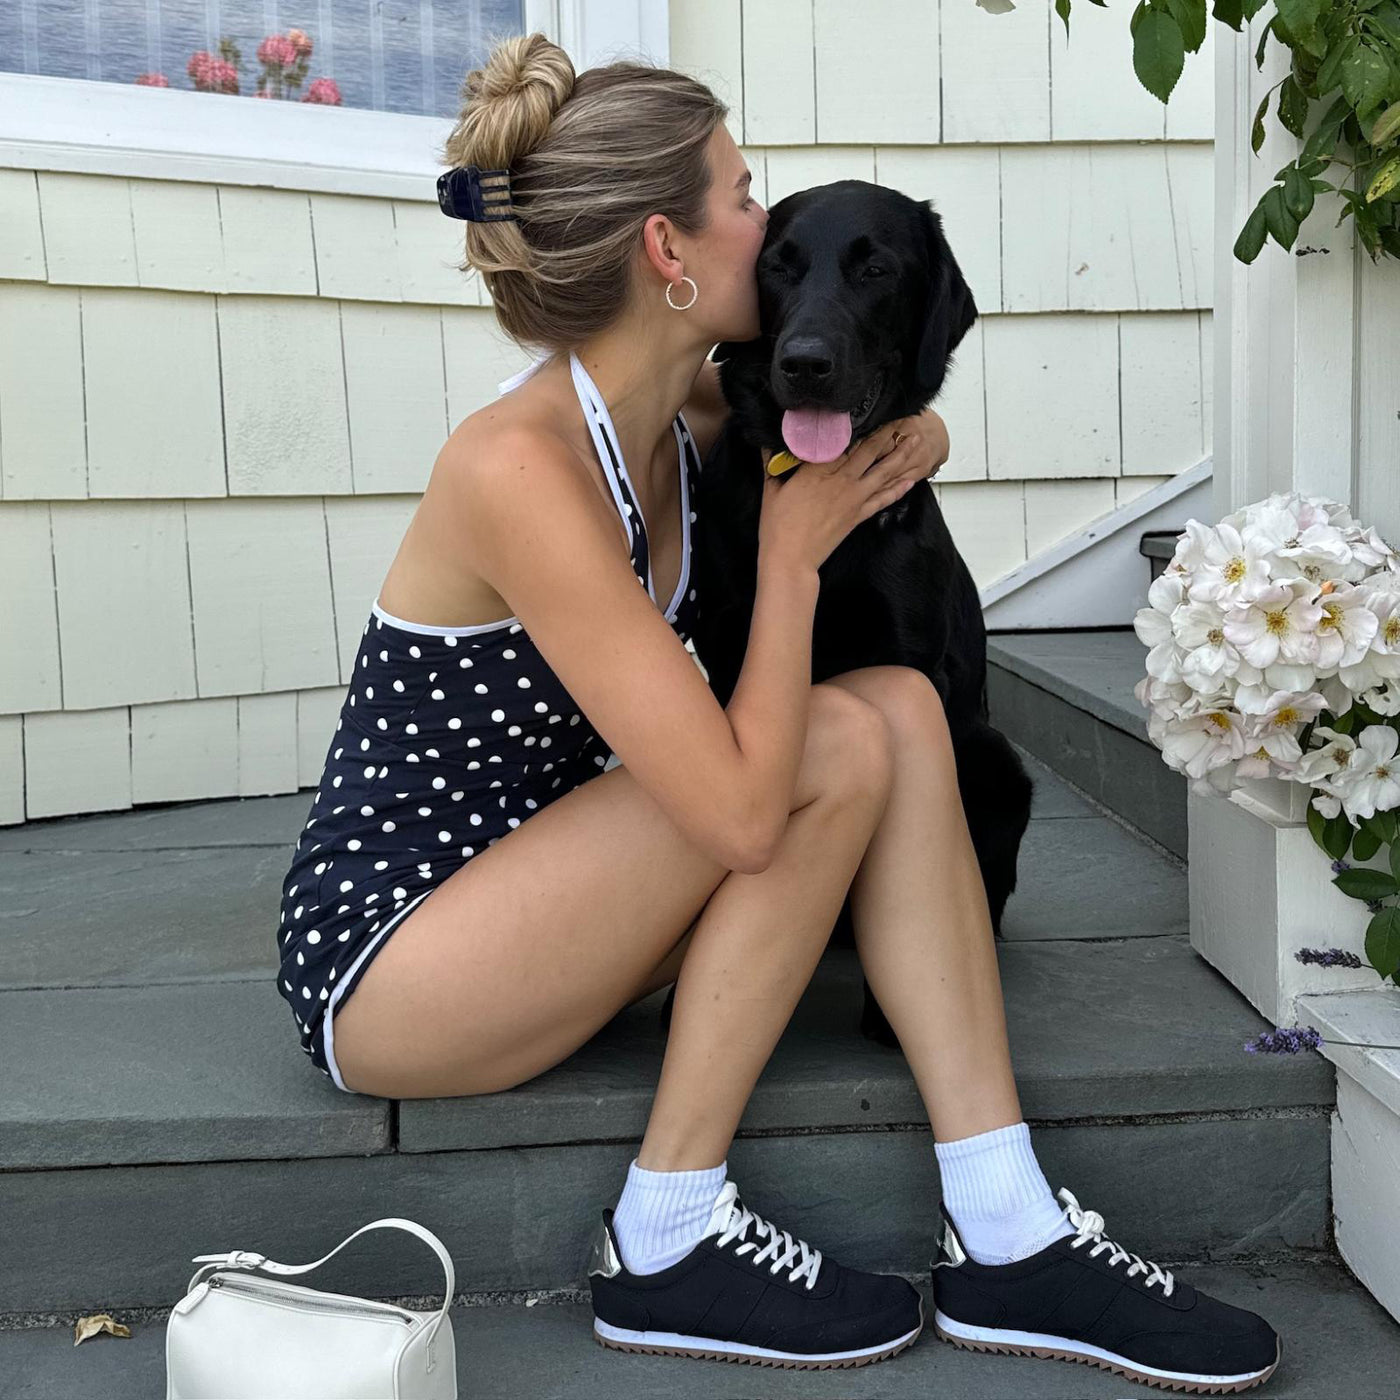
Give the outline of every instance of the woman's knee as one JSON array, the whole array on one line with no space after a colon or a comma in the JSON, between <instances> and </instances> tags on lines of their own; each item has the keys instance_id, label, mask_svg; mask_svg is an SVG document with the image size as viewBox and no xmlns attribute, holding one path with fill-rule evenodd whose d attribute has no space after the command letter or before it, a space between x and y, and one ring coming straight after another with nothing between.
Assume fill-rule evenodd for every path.
<instances>
[{"instance_id":1,"label":"woman's knee","mask_svg":"<svg viewBox=\"0 0 1400 1400\"><path fill-rule=\"evenodd\" d=\"M824 788L837 787L843 795L863 791L884 798L893 782L895 744L888 719L879 707L837 685L818 683L812 686L807 752Z\"/></svg>"}]
</instances>

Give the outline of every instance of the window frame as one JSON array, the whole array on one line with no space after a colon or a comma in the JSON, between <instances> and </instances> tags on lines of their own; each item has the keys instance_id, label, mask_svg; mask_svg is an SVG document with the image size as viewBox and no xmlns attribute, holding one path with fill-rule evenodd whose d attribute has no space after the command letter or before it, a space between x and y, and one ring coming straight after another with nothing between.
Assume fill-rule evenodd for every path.
<instances>
[{"instance_id":1,"label":"window frame","mask_svg":"<svg viewBox=\"0 0 1400 1400\"><path fill-rule=\"evenodd\" d=\"M435 201L439 151L452 125L451 119L291 102L260 102L248 98L80 79L0 72L0 111L7 113L0 134L0 168L94 174ZM526 33L538 30L566 49L579 71L624 55L663 65L669 62L668 0L522 0Z\"/></svg>"}]
</instances>

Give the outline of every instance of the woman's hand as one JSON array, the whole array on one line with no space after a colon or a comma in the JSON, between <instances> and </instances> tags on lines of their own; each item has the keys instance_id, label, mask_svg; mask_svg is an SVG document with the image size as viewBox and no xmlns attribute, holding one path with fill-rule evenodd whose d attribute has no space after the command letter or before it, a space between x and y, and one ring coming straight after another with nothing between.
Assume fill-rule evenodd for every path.
<instances>
[{"instance_id":1,"label":"woman's hand","mask_svg":"<svg viewBox=\"0 0 1400 1400\"><path fill-rule=\"evenodd\" d=\"M905 475L908 480L932 480L948 459L950 447L946 423L934 409L928 408L918 414L894 420L888 426L898 430L909 444L910 470Z\"/></svg>"}]
</instances>

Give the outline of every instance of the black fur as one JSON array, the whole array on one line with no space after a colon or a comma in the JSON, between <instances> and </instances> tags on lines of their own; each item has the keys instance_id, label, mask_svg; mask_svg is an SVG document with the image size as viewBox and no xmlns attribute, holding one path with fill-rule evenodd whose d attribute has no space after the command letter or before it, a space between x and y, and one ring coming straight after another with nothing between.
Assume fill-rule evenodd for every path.
<instances>
[{"instance_id":1,"label":"black fur","mask_svg":"<svg viewBox=\"0 0 1400 1400\"><path fill-rule=\"evenodd\" d=\"M782 448L781 421L786 407L859 405L878 376L882 387L866 418L853 426L857 439L895 418L918 413L938 396L954 351L978 316L973 300L930 204L867 182L848 180L795 193L774 206L758 265L761 336L752 342L721 344L714 353L730 415L701 472L694 574L701 599L694 644L717 698L727 707L743 664L754 600L763 469L760 448ZM812 679L815 684L847 670L887 663L915 668L928 676L941 697L955 745L961 794L997 934L1005 902L1015 887L1017 854L1030 814L1032 783L1014 749L987 721L985 631L976 586L954 543L931 489L920 487L854 528L822 565L814 627ZM898 1042L866 984L861 1028L888 1045ZM838 942L851 942L849 896L833 930Z\"/></svg>"}]
</instances>

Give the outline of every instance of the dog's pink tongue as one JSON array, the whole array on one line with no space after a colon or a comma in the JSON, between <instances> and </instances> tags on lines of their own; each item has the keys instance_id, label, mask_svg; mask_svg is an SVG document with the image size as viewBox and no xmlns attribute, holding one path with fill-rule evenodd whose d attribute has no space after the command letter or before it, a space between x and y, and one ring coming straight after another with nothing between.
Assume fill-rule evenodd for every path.
<instances>
[{"instance_id":1,"label":"dog's pink tongue","mask_svg":"<svg viewBox=\"0 0 1400 1400\"><path fill-rule=\"evenodd\" d=\"M841 455L848 447L852 433L850 413L816 408L787 409L782 420L782 435L787 448L801 461L822 463L830 461Z\"/></svg>"}]
</instances>

